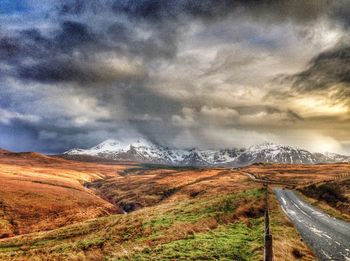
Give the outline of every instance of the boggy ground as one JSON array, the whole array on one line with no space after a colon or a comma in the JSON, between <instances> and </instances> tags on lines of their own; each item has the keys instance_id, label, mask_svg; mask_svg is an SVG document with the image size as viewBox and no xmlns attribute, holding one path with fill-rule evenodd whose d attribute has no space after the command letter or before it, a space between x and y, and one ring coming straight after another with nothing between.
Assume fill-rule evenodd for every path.
<instances>
[{"instance_id":1,"label":"boggy ground","mask_svg":"<svg viewBox=\"0 0 350 261\"><path fill-rule=\"evenodd\" d=\"M61 191L58 198L44 205L56 207L55 202L71 202L68 197L80 197L86 195L96 198L96 202L86 198L94 209L101 209L98 202L102 202L112 209L120 207L129 214L119 214L100 217L84 215L80 222L49 231L42 231L0 240L0 260L176 260L262 260L263 248L263 232L264 190L260 184L253 182L239 171L219 168L214 169L182 168L148 165L133 165L129 163L120 165L75 162L59 159L53 164L49 158L46 163L31 161L30 165L34 171L27 172L28 164L25 160L20 160L17 166L7 160L2 164L9 168L15 168L17 175L24 175L21 179L34 178L46 183L52 179L58 184L68 186L67 191ZM270 209L274 213L271 219L272 230L276 239L274 247L276 260L284 260L284 256L291 260L313 260L313 257L277 204L271 204ZM78 208L84 199L72 205L60 205L61 211L67 211L64 216L73 217L72 210L86 211L86 207ZM47 213L43 212L38 201L35 211L41 214L36 218L46 224ZM55 198L46 191L41 197ZM20 224L20 216L14 215L14 220ZM73 194L66 194L72 187L76 188ZM34 187L28 190L36 193L38 189ZM28 184L48 185L47 184L32 182ZM28 189L21 186L23 191Z\"/></svg>"}]
</instances>

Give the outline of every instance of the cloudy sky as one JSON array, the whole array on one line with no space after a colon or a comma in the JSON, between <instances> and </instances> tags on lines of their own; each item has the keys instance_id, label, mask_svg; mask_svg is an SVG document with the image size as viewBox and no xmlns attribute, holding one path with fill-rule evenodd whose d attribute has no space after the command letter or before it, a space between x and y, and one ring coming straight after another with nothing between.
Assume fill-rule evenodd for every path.
<instances>
[{"instance_id":1,"label":"cloudy sky","mask_svg":"<svg viewBox=\"0 0 350 261\"><path fill-rule=\"evenodd\" d=\"M191 147L210 148L243 147L266 142L288 144L316 151L329 151L350 154L350 0L132 0L103 0L99 1L79 0L60 1L48 0L1 0L0 5L0 147L18 151L61 152L73 147L90 147L108 138L129 139L133 137L144 136L161 145L186 148Z\"/></svg>"}]
</instances>

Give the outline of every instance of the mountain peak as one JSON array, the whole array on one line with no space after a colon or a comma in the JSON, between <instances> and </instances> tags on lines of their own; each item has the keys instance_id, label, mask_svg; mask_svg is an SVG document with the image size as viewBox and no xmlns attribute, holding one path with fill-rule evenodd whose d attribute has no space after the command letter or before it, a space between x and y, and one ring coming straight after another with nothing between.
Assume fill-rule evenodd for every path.
<instances>
[{"instance_id":1,"label":"mountain peak","mask_svg":"<svg viewBox=\"0 0 350 261\"><path fill-rule=\"evenodd\" d=\"M288 145L283 145L271 143L262 143L264 144L256 145L252 146L241 154L235 161L235 164L240 165L247 165L261 162L276 163L299 164L311 164L318 163L318 158L312 153L308 151L301 149L296 148Z\"/></svg>"},{"instance_id":2,"label":"mountain peak","mask_svg":"<svg viewBox=\"0 0 350 261\"><path fill-rule=\"evenodd\" d=\"M130 149L131 145L133 147L149 147L154 146L154 144L143 138L139 137L140 138L122 140L110 139L108 139L102 142L96 146L90 149L91 150L95 150L100 152L109 151L118 151L122 150L124 151Z\"/></svg>"},{"instance_id":3,"label":"mountain peak","mask_svg":"<svg viewBox=\"0 0 350 261\"><path fill-rule=\"evenodd\" d=\"M155 144L154 144L148 140L147 140L143 138L138 138L134 140L130 140L129 143L131 146L136 147L148 147L155 146Z\"/></svg>"},{"instance_id":4,"label":"mountain peak","mask_svg":"<svg viewBox=\"0 0 350 261\"><path fill-rule=\"evenodd\" d=\"M277 149L288 149L292 150L292 149L296 150L300 150L299 148L288 145L279 144L270 142L265 142L265 143L254 145L248 148L248 150L257 150L268 149L272 150Z\"/></svg>"},{"instance_id":5,"label":"mountain peak","mask_svg":"<svg viewBox=\"0 0 350 261\"><path fill-rule=\"evenodd\" d=\"M94 147L89 150L104 151L112 151L119 150L125 147L126 144L123 144L121 141L112 139L108 139L100 143Z\"/></svg>"}]
</instances>

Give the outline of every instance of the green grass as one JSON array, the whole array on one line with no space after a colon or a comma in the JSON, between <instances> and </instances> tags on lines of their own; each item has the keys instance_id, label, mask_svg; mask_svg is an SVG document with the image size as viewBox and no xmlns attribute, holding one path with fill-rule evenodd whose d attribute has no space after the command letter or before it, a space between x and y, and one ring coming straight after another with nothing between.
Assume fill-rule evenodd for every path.
<instances>
[{"instance_id":1,"label":"green grass","mask_svg":"<svg viewBox=\"0 0 350 261\"><path fill-rule=\"evenodd\" d=\"M156 248L145 248L141 253L136 253L130 257L123 260L207 260L258 260L261 254L262 246L263 223L260 219L250 227L243 223L232 224L218 227L218 228L210 231L191 235L184 239L171 242L167 244L157 246Z\"/></svg>"},{"instance_id":2,"label":"green grass","mask_svg":"<svg viewBox=\"0 0 350 261\"><path fill-rule=\"evenodd\" d=\"M248 201L253 201L259 199L263 197L264 193L262 189L252 189L241 193L224 195L209 198L199 199L186 200L186 201L177 203L176 208L171 208L160 215L156 218L149 221L145 221L142 226L146 227L149 226L153 228L158 228L156 227L164 228L168 227L177 222L190 223L194 223L201 219L212 217L219 217L220 215L232 213L241 203L243 200Z\"/></svg>"},{"instance_id":3,"label":"green grass","mask_svg":"<svg viewBox=\"0 0 350 261\"><path fill-rule=\"evenodd\" d=\"M77 242L77 248L82 250L86 250L92 247L99 247L103 245L105 240L102 238L95 238L88 240L90 239L81 240Z\"/></svg>"}]
</instances>

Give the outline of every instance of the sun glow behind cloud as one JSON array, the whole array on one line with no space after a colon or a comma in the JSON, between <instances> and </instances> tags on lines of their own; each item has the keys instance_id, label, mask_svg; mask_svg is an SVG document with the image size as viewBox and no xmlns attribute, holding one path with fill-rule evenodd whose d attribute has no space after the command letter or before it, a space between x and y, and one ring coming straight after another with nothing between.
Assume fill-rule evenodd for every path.
<instances>
[{"instance_id":1,"label":"sun glow behind cloud","mask_svg":"<svg viewBox=\"0 0 350 261\"><path fill-rule=\"evenodd\" d=\"M304 97L298 98L293 101L294 107L299 111L301 115L305 117L322 116L339 116L348 114L349 110L348 105L341 103L335 103L331 100L326 97L320 95L316 95L312 97Z\"/></svg>"}]
</instances>

